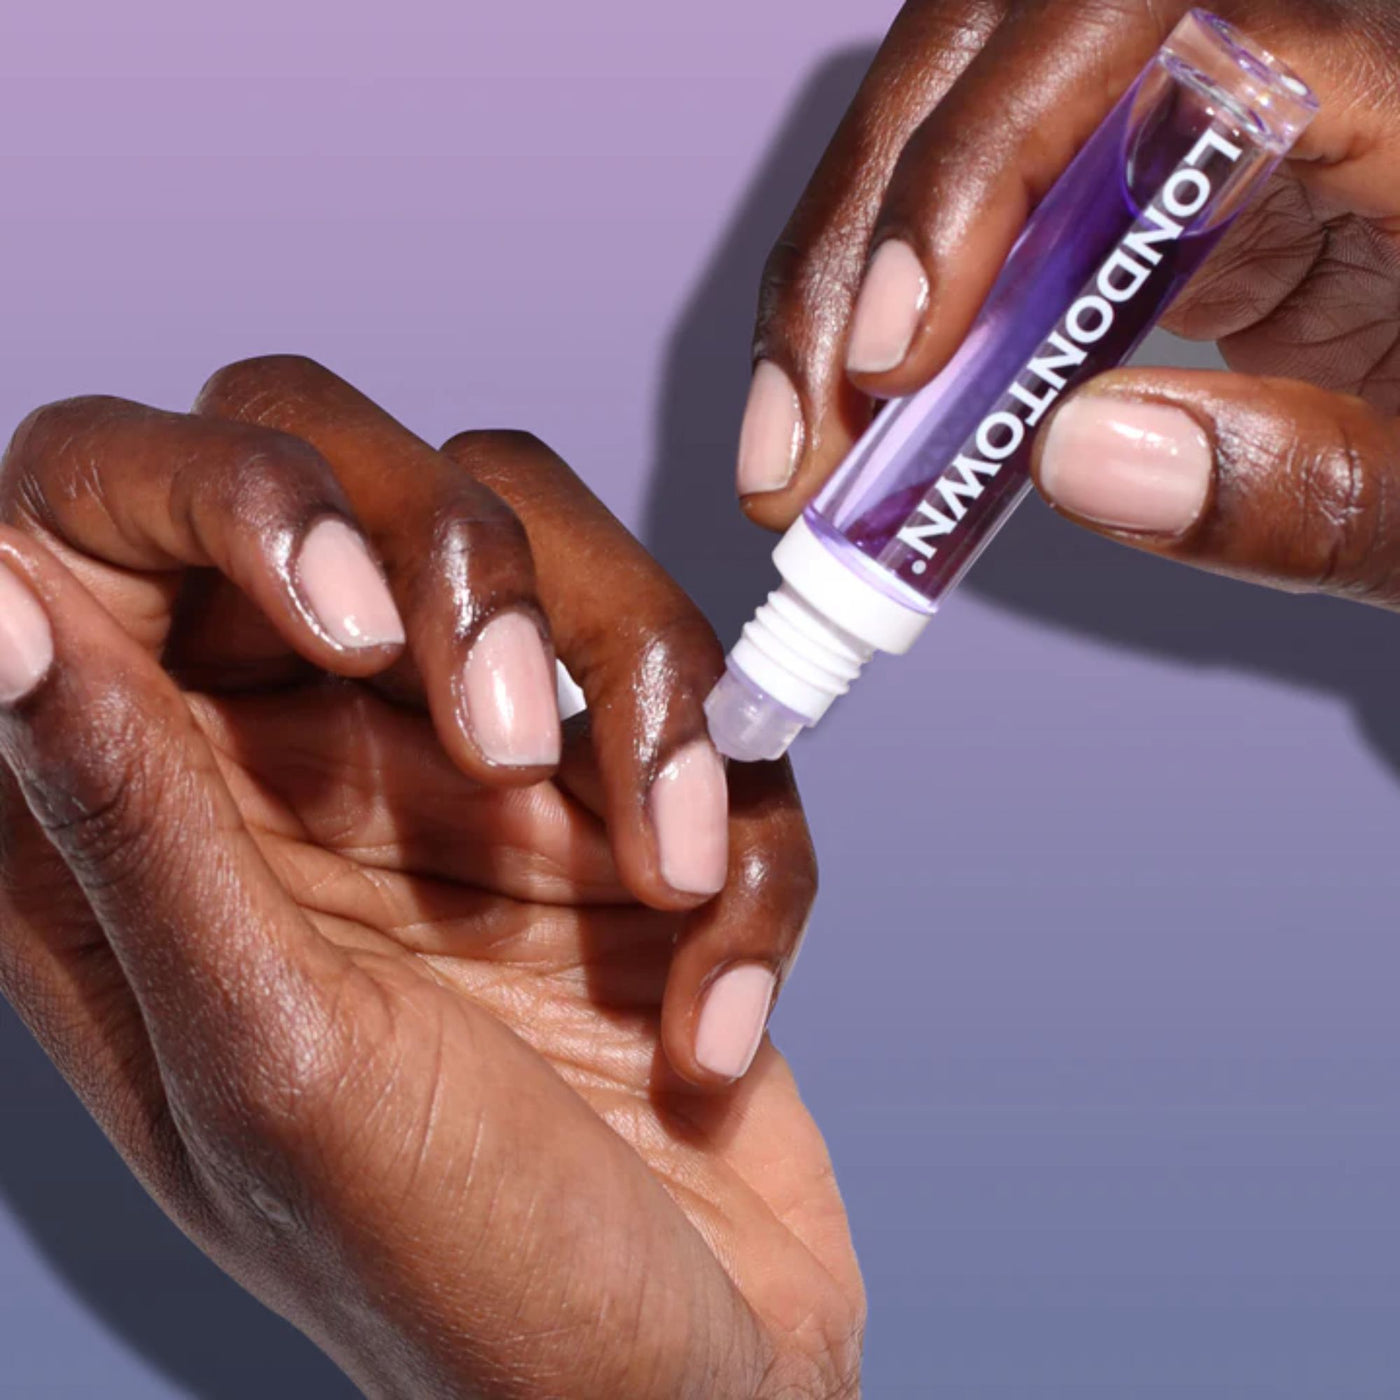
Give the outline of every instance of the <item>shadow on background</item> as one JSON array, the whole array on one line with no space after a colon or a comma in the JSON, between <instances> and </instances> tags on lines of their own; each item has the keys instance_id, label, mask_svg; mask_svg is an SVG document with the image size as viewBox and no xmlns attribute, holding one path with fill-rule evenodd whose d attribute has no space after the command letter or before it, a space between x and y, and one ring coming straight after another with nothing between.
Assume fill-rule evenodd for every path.
<instances>
[{"instance_id":1,"label":"shadow on background","mask_svg":"<svg viewBox=\"0 0 1400 1400\"><path fill-rule=\"evenodd\" d=\"M12 1011L0 1001L0 1119L7 1131L0 1163L0 1195L58 1276L127 1345L199 1400L246 1400L253 1394L339 1400L359 1393L307 1340L218 1271L155 1207ZM745 198L724 244L697 286L669 349L658 451L647 507L647 541L707 610L724 637L733 635L770 585L772 537L741 520L731 486L735 442L748 384L748 348L762 263L869 64L873 49L852 49L828 58L809 83ZM715 569L716 547L728 550L726 568Z\"/></svg>"},{"instance_id":2,"label":"shadow on background","mask_svg":"<svg viewBox=\"0 0 1400 1400\"><path fill-rule=\"evenodd\" d=\"M6 1124L5 1150L0 1155L0 1193L67 1286L144 1358L200 1400L243 1400L255 1393L341 1400L358 1393L314 1347L207 1262L148 1199L12 1012L0 1004L0 1121ZM1066 526L1034 500L1019 512L965 586L977 596L1031 618L1132 651L1199 666L1223 666L1346 697L1374 748L1400 776L1400 659L1395 619L1368 608L1326 600L1288 598L1144 557ZM803 90L740 204L724 240L696 286L669 346L644 529L647 544L700 603L727 644L772 584L771 536L741 520L732 489L733 454L748 381L748 348L761 265L874 54L870 47L841 50L823 62Z\"/></svg>"},{"instance_id":3,"label":"shadow on background","mask_svg":"<svg viewBox=\"0 0 1400 1400\"><path fill-rule=\"evenodd\" d=\"M1130 651L1199 666L1221 666L1344 697L1369 743L1400 777L1400 656L1395 619L1375 609L1329 599L1292 597L1205 574L1128 550L1063 523L1032 497L963 585L974 595L1031 618ZM650 548L704 609L727 647L776 580L770 558L774 537L742 520L735 501L731 473L749 372L749 349L761 267L874 55L873 47L840 50L824 60L804 87L734 215L724 238L689 300L670 343L660 405L657 448L644 517L644 536Z\"/></svg>"},{"instance_id":4,"label":"shadow on background","mask_svg":"<svg viewBox=\"0 0 1400 1400\"><path fill-rule=\"evenodd\" d=\"M1066 524L1033 496L1014 517L963 586L973 594L1027 617L1105 642L1118 649L1197 666L1220 667L1342 697L1350 704L1365 740L1400 778L1400 636L1394 616L1375 608L1337 599L1292 596L1209 574L1139 553Z\"/></svg>"},{"instance_id":5,"label":"shadow on background","mask_svg":"<svg viewBox=\"0 0 1400 1400\"><path fill-rule=\"evenodd\" d=\"M345 1400L359 1394L309 1342L225 1277L193 1247L151 1202L12 1012L0 1002L0 1121L6 1125L5 1151L0 1152L0 1194L67 1287L133 1349L198 1400L244 1400L257 1393L311 1400ZM867 67L874 49L841 50L822 64L803 93L745 197L723 245L703 275L669 347L657 455L646 510L646 541L701 603L725 638L734 635L771 584L771 537L738 516L732 485L734 449L748 381L748 355L759 276L764 259ZM716 549L726 550L724 568L715 568Z\"/></svg>"},{"instance_id":6,"label":"shadow on background","mask_svg":"<svg viewBox=\"0 0 1400 1400\"><path fill-rule=\"evenodd\" d=\"M749 381L751 343L762 266L875 54L873 45L839 49L822 62L804 86L742 198L719 247L692 292L668 347L660 401L656 451L643 518L643 537L649 548L700 605L727 646L777 580L770 560L775 537L742 519L733 486L736 443Z\"/></svg>"},{"instance_id":7,"label":"shadow on background","mask_svg":"<svg viewBox=\"0 0 1400 1400\"><path fill-rule=\"evenodd\" d=\"M0 1120L5 1126L4 1150L0 1154L0 1195L67 1288L131 1348L198 1400L244 1400L259 1394L322 1400L353 1400L359 1393L311 1343L227 1278L170 1223L147 1196L10 1008L0 1001Z\"/></svg>"}]
</instances>

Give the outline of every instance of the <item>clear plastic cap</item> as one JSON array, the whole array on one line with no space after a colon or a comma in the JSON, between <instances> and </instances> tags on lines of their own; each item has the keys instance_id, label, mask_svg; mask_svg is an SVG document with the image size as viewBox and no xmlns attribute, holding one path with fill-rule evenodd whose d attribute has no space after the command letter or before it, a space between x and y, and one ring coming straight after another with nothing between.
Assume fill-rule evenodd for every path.
<instances>
[{"instance_id":1,"label":"clear plastic cap","mask_svg":"<svg viewBox=\"0 0 1400 1400\"><path fill-rule=\"evenodd\" d=\"M1176 80L1185 82L1232 111L1245 129L1276 156L1285 155L1319 111L1318 97L1289 66L1222 18L1203 9L1193 9L1181 20L1161 49L1160 61Z\"/></svg>"},{"instance_id":2,"label":"clear plastic cap","mask_svg":"<svg viewBox=\"0 0 1400 1400\"><path fill-rule=\"evenodd\" d=\"M712 740L721 754L736 761L749 762L773 760L782 756L809 721L758 687L731 663L709 695L704 706Z\"/></svg>"}]
</instances>

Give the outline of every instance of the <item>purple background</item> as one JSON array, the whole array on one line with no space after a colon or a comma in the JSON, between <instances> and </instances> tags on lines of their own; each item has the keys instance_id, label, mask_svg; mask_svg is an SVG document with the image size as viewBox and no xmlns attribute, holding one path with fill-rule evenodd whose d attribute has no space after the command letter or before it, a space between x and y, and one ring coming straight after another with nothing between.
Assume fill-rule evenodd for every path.
<instances>
[{"instance_id":1,"label":"purple background","mask_svg":"<svg viewBox=\"0 0 1400 1400\"><path fill-rule=\"evenodd\" d=\"M1280 598L1143 560L1063 526L1030 504L909 660L881 663L797 756L825 874L819 913L776 1028L832 1141L871 1287L868 1394L955 1397L1393 1397L1400 1372L1400 1055L1394 905L1400 878L1400 714L1395 620L1354 606ZM767 585L767 541L739 522L729 488L756 276L764 254L896 6L844 0L346 3L47 0L0 17L0 185L6 198L0 426L53 397L98 390L181 407L218 363L265 350L302 350L337 368L430 438L468 426L524 424L557 446L699 595L727 637ZM226 1283L154 1212L8 1014L0 1018L0 1392L21 1397L344 1396L349 1390L305 1343Z\"/></svg>"}]
</instances>

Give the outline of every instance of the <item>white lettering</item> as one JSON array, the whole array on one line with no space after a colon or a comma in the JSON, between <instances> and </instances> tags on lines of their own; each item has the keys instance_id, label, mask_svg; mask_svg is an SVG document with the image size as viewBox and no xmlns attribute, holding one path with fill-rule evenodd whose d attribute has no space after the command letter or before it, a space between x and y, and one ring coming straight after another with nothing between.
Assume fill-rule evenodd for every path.
<instances>
[{"instance_id":1,"label":"white lettering","mask_svg":"<svg viewBox=\"0 0 1400 1400\"><path fill-rule=\"evenodd\" d=\"M1208 128L1202 135L1187 157L1187 163L1192 166L1199 166L1208 150L1213 150L1225 156L1233 162L1239 160L1243 154L1243 150L1229 141L1214 128Z\"/></svg>"},{"instance_id":2,"label":"white lettering","mask_svg":"<svg viewBox=\"0 0 1400 1400\"><path fill-rule=\"evenodd\" d=\"M1123 246L1129 253L1156 266L1161 260L1162 254L1152 245L1165 242L1170 243L1182 237L1184 230L1182 225L1166 217L1154 203L1145 212L1146 219L1154 226L1154 230L1136 230L1125 238Z\"/></svg>"},{"instance_id":3,"label":"white lettering","mask_svg":"<svg viewBox=\"0 0 1400 1400\"><path fill-rule=\"evenodd\" d=\"M915 575L925 574L938 549L931 541L954 533L1004 464L1022 448L1031 429L1037 426L1069 386L1073 374L1089 359L1085 347L1099 343L1114 329L1120 307L1125 307L1141 293L1165 255L1164 247L1184 237L1186 221L1204 210L1214 192L1210 178L1198 168L1212 152L1237 162L1245 152L1217 131L1208 128L1168 180L1158 196L1140 215L1136 225L1099 267L1091 289L1076 300L996 406L979 424L971 440L982 457L971 456L971 443L947 467L929 492L944 508L922 499L896 537L917 556L908 566Z\"/></svg>"},{"instance_id":4,"label":"white lettering","mask_svg":"<svg viewBox=\"0 0 1400 1400\"><path fill-rule=\"evenodd\" d=\"M1055 354L1042 354L1031 360L1027 367L1028 371L1057 390L1063 390L1068 382L1065 376L1057 372L1063 368L1076 368L1085 362L1088 354L1083 348L1075 345L1058 330L1051 334L1046 344Z\"/></svg>"},{"instance_id":5,"label":"white lettering","mask_svg":"<svg viewBox=\"0 0 1400 1400\"><path fill-rule=\"evenodd\" d=\"M977 431L976 443L983 456L993 461L999 462L1012 455L1022 444L1026 431L1025 424L1011 412L1000 411L985 418ZM993 441L992 432L999 427L1005 429L1008 435L1000 445Z\"/></svg>"},{"instance_id":6,"label":"white lettering","mask_svg":"<svg viewBox=\"0 0 1400 1400\"><path fill-rule=\"evenodd\" d=\"M959 520L967 513L963 500L975 500L983 493L984 485L979 476L994 477L999 469L999 464L984 462L960 454L948 470L936 483L938 493L955 520Z\"/></svg>"},{"instance_id":7,"label":"white lettering","mask_svg":"<svg viewBox=\"0 0 1400 1400\"><path fill-rule=\"evenodd\" d=\"M1038 398L1025 386L1018 381L1010 386L1009 394L1027 407L1029 411L1026 417L1027 426L1034 428L1059 398L1061 391L1057 388L1049 388L1042 397Z\"/></svg>"},{"instance_id":8,"label":"white lettering","mask_svg":"<svg viewBox=\"0 0 1400 1400\"><path fill-rule=\"evenodd\" d=\"M1162 195L1162 204L1169 213L1179 219L1189 218L1200 212L1211 195L1212 185L1202 171L1191 169L1177 169L1168 181ZM1185 198L1181 198L1181 187L1185 185L1190 186L1194 194Z\"/></svg>"},{"instance_id":9,"label":"white lettering","mask_svg":"<svg viewBox=\"0 0 1400 1400\"><path fill-rule=\"evenodd\" d=\"M1082 344L1092 344L1103 338L1114 324L1115 314L1111 305L1102 298L1091 295L1079 300L1072 306L1065 320L1066 327L1072 337ZM1086 316L1092 315L1097 317L1097 322L1086 323Z\"/></svg>"},{"instance_id":10,"label":"white lettering","mask_svg":"<svg viewBox=\"0 0 1400 1400\"><path fill-rule=\"evenodd\" d=\"M1096 283L1098 291L1109 301L1120 304L1126 303L1136 296L1151 274L1151 268L1138 263L1120 247L1112 255L1100 270ZM1127 274L1127 284L1115 283L1114 275Z\"/></svg>"},{"instance_id":11,"label":"white lettering","mask_svg":"<svg viewBox=\"0 0 1400 1400\"><path fill-rule=\"evenodd\" d=\"M925 517L930 523L926 524L913 523L913 517L898 533L897 539L926 559L932 558L936 553L936 547L928 543L928 538L950 534L955 527L956 521L943 514L926 500L921 500L917 507L917 513Z\"/></svg>"}]
</instances>

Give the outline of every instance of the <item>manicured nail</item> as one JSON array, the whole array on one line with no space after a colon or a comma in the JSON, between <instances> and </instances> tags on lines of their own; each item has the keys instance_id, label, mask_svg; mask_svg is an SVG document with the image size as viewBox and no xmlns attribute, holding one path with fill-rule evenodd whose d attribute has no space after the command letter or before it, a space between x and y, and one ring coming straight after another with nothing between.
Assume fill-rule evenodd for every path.
<instances>
[{"instance_id":1,"label":"manicured nail","mask_svg":"<svg viewBox=\"0 0 1400 1400\"><path fill-rule=\"evenodd\" d=\"M762 964L751 963L738 965L727 970L714 981L707 993L699 1016L696 1033L695 1054L698 1064L717 1076L731 1080L740 1078L749 1068L762 1040L776 985L774 972Z\"/></svg>"},{"instance_id":2,"label":"manicured nail","mask_svg":"<svg viewBox=\"0 0 1400 1400\"><path fill-rule=\"evenodd\" d=\"M1042 450L1039 479L1046 494L1064 510L1109 527L1160 534L1178 534L1194 523L1204 506L1212 475L1212 452L1208 436L1193 418L1177 408L1101 395L1083 395L1068 401L1051 421Z\"/></svg>"},{"instance_id":3,"label":"manicured nail","mask_svg":"<svg viewBox=\"0 0 1400 1400\"><path fill-rule=\"evenodd\" d=\"M338 645L351 650L402 644L405 640L404 627L386 583L361 536L344 522L330 517L315 524L304 539L295 569L302 595L325 633Z\"/></svg>"},{"instance_id":4,"label":"manicured nail","mask_svg":"<svg viewBox=\"0 0 1400 1400\"><path fill-rule=\"evenodd\" d=\"M708 740L696 740L679 751L654 780L650 795L651 814L657 838L662 876L673 889L684 893L714 895L725 883L728 860L728 805L727 784L722 760Z\"/></svg>"},{"instance_id":5,"label":"manicured nail","mask_svg":"<svg viewBox=\"0 0 1400 1400\"><path fill-rule=\"evenodd\" d=\"M518 767L551 766L560 760L561 740L556 678L536 624L521 612L507 611L492 619L479 634L468 655L464 675L464 697L469 727L481 752L492 763Z\"/></svg>"},{"instance_id":6,"label":"manicured nail","mask_svg":"<svg viewBox=\"0 0 1400 1400\"><path fill-rule=\"evenodd\" d=\"M52 664L54 653L52 633L46 614L28 587L8 568L0 565L0 703L13 704L21 700L37 686Z\"/></svg>"},{"instance_id":7,"label":"manicured nail","mask_svg":"<svg viewBox=\"0 0 1400 1400\"><path fill-rule=\"evenodd\" d=\"M906 357L929 301L929 283L921 261L907 242L893 238L881 244L871 260L856 302L847 354L847 370L858 373L880 373L896 368Z\"/></svg>"},{"instance_id":8,"label":"manicured nail","mask_svg":"<svg viewBox=\"0 0 1400 1400\"><path fill-rule=\"evenodd\" d=\"M737 489L740 496L777 490L786 486L793 476L802 446L804 430L800 400L792 383L784 371L770 361L760 361L754 371L740 434L737 471Z\"/></svg>"},{"instance_id":9,"label":"manicured nail","mask_svg":"<svg viewBox=\"0 0 1400 1400\"><path fill-rule=\"evenodd\" d=\"M785 984L791 978L799 960L800 955L805 944L810 927L811 917L810 912L789 953L783 968Z\"/></svg>"}]
</instances>

